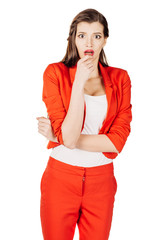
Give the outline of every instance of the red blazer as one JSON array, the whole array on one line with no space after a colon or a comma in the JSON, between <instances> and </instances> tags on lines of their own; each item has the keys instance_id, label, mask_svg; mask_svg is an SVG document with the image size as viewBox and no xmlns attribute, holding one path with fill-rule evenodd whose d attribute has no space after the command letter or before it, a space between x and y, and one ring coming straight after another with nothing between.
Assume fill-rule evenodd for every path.
<instances>
[{"instance_id":1,"label":"red blazer","mask_svg":"<svg viewBox=\"0 0 160 240\"><path fill-rule=\"evenodd\" d=\"M132 106L130 102L131 98L131 83L130 78L126 70L109 66L105 68L99 61L98 64L99 68L102 75L106 91L106 95L108 103L107 115L98 134L105 134L112 142L120 153L128 137L130 132L130 123L132 119L132 115L131 110ZM48 115L53 129L59 143L49 141L47 147L48 149L53 148L61 144L64 145L62 137L61 126L66 115L68 110L70 101L71 93L77 67L77 64L69 68L60 62L56 62L48 65L45 70L43 76L43 86L42 99L46 106ZM105 156L112 159L116 158L118 154L113 152L102 152ZM83 130L86 113L86 104L84 101L84 116L83 123L81 131Z\"/></svg>"}]
</instances>

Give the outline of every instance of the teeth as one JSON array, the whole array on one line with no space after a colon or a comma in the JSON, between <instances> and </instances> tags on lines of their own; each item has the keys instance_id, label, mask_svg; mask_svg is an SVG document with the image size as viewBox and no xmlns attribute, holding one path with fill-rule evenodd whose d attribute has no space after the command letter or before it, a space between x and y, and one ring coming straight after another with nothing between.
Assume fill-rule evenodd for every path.
<instances>
[{"instance_id":1,"label":"teeth","mask_svg":"<svg viewBox=\"0 0 160 240\"><path fill-rule=\"evenodd\" d=\"M85 53L93 53L93 51L85 51Z\"/></svg>"}]
</instances>

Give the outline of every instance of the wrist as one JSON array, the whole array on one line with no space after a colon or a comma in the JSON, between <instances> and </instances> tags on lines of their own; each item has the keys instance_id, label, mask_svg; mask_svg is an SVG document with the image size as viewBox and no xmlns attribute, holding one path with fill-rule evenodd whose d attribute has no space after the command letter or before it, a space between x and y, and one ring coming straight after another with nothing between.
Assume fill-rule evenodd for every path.
<instances>
[{"instance_id":1,"label":"wrist","mask_svg":"<svg viewBox=\"0 0 160 240\"><path fill-rule=\"evenodd\" d=\"M58 144L57 138L53 133L52 135L48 137L48 140L52 142L57 142Z\"/></svg>"},{"instance_id":2,"label":"wrist","mask_svg":"<svg viewBox=\"0 0 160 240\"><path fill-rule=\"evenodd\" d=\"M82 82L84 81L76 78L75 77L73 84L73 88L77 88L78 90L82 90L83 92L84 88L85 82Z\"/></svg>"}]
</instances>

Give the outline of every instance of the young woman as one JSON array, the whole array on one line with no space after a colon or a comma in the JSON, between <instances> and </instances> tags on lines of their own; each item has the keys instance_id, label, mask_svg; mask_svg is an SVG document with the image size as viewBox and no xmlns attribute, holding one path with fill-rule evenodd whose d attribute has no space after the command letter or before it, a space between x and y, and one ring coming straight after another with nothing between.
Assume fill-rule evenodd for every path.
<instances>
[{"instance_id":1,"label":"young woman","mask_svg":"<svg viewBox=\"0 0 160 240\"><path fill-rule=\"evenodd\" d=\"M47 148L52 148L46 168L41 179L41 197L40 212L43 236L45 240L69 240L73 239L76 223L79 229L80 240L108 240L111 226L115 196L117 189L117 183L114 173L113 159L121 152L124 145L130 132L130 124L132 117L131 110L132 106L130 102L131 96L131 83L130 78L126 70L109 66L107 62L103 48L109 36L108 24L104 16L94 9L86 9L78 14L73 20L70 27L67 50L64 58L59 62L49 64L44 72L43 79L43 91L42 98L46 106L49 118L41 117L38 118L38 131L49 140Z\"/></svg>"}]
</instances>

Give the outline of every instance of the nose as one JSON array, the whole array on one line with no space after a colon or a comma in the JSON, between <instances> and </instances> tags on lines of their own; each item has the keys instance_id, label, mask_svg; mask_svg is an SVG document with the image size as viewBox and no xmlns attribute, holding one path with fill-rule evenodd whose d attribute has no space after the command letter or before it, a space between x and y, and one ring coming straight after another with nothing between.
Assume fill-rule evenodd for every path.
<instances>
[{"instance_id":1,"label":"nose","mask_svg":"<svg viewBox=\"0 0 160 240\"><path fill-rule=\"evenodd\" d=\"M92 38L90 37L89 36L86 40L86 46L88 47L92 47L93 42L92 44Z\"/></svg>"}]
</instances>

